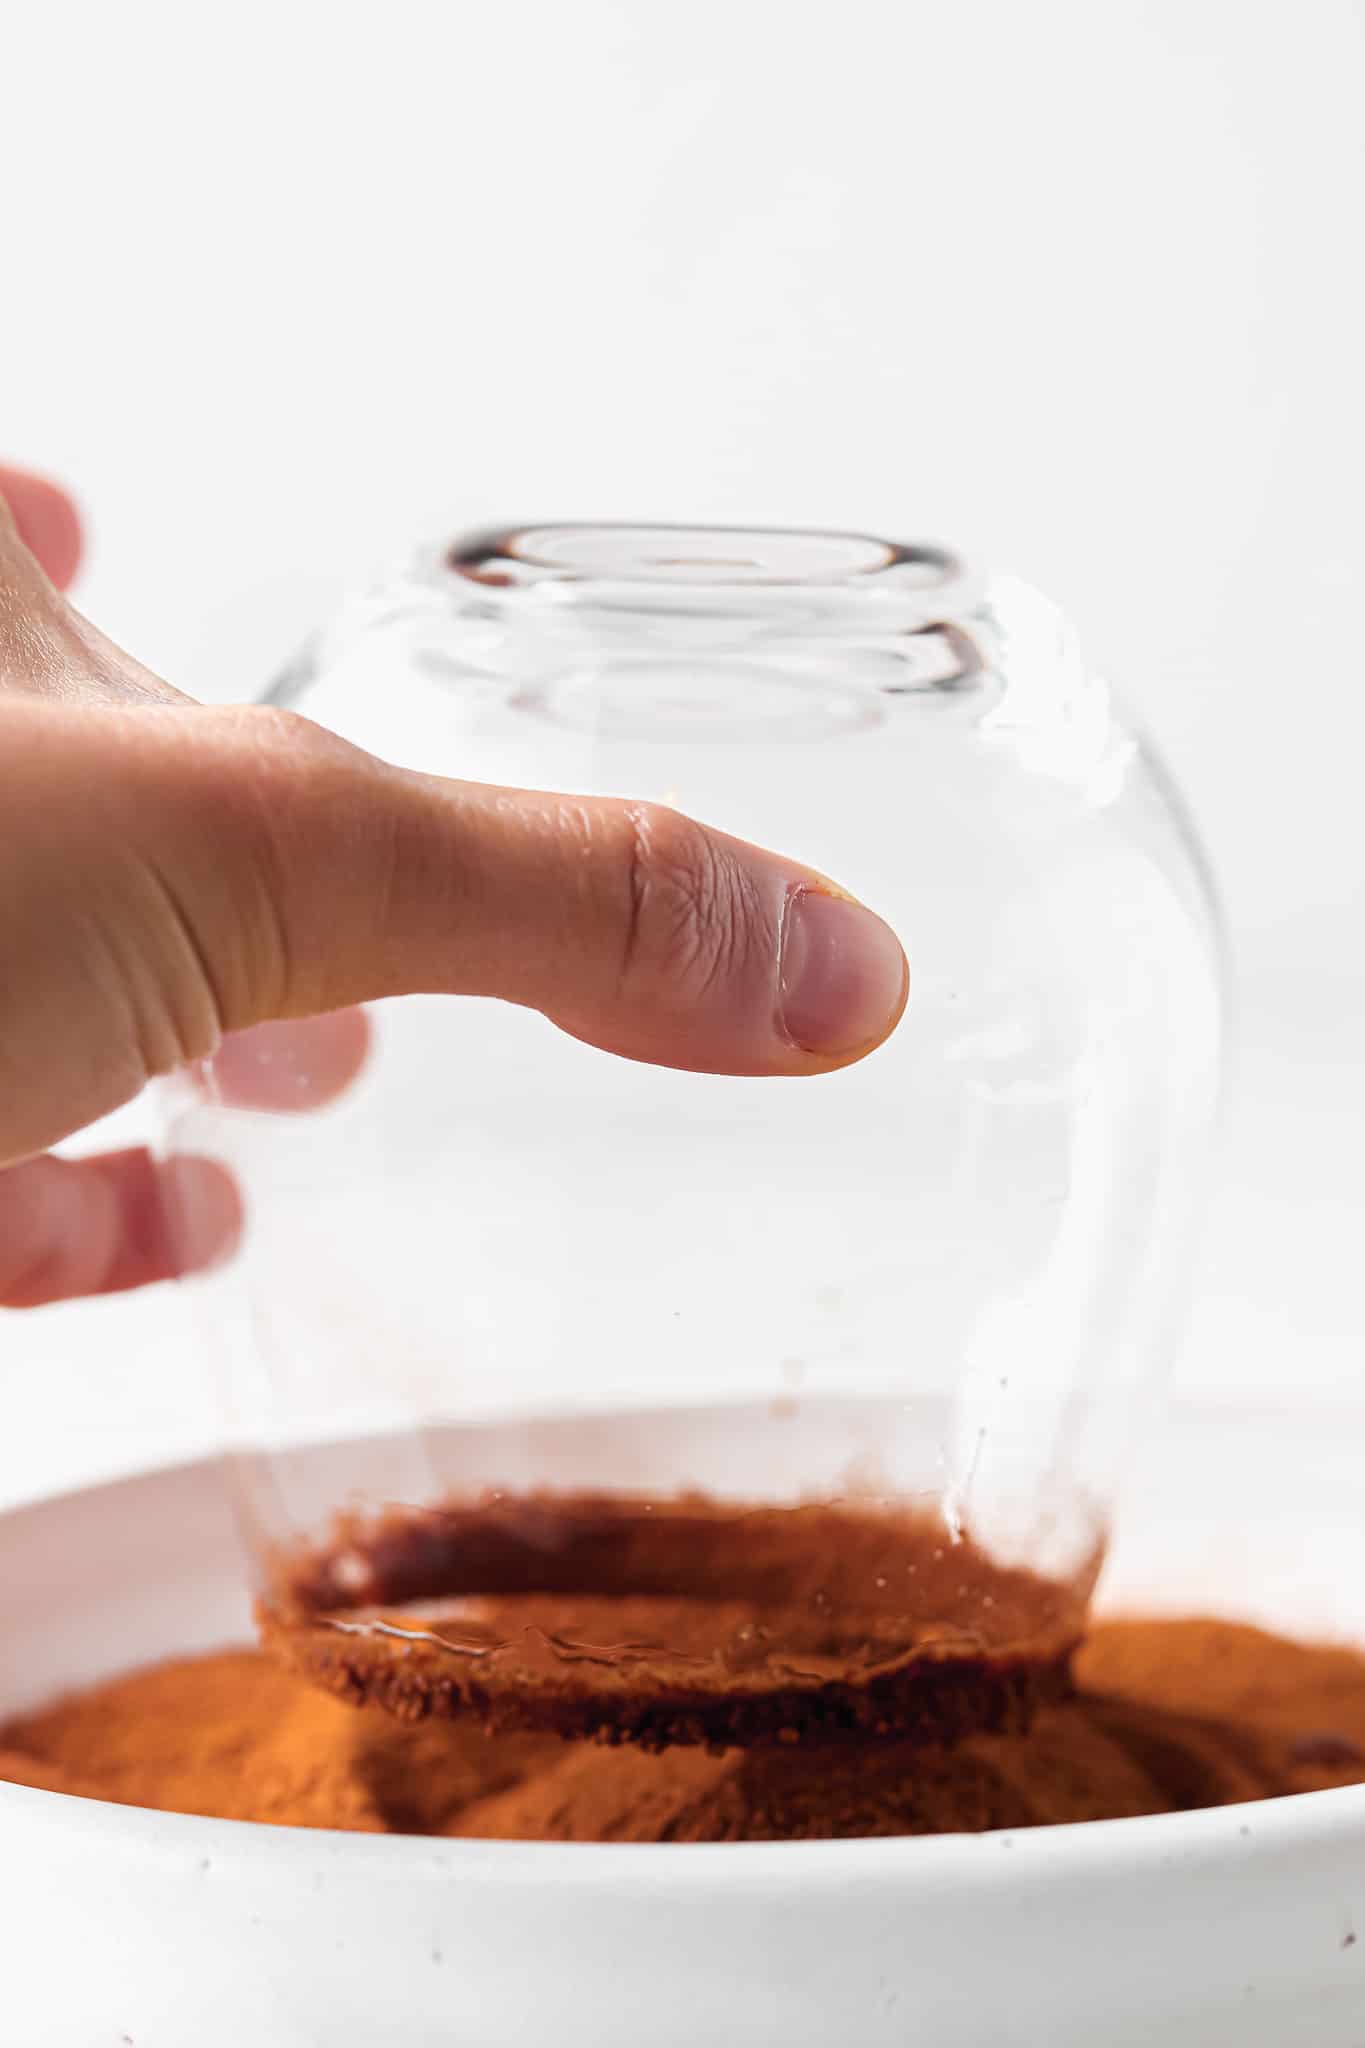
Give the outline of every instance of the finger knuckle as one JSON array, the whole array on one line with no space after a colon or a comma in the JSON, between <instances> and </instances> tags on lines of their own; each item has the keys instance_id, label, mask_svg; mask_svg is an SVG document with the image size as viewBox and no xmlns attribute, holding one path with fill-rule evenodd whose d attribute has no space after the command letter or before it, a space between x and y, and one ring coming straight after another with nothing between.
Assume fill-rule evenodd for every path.
<instances>
[{"instance_id":1,"label":"finger knuckle","mask_svg":"<svg viewBox=\"0 0 1365 2048\"><path fill-rule=\"evenodd\" d=\"M630 805L627 814L627 916L622 972L623 981L669 986L698 999L736 970L747 953L755 926L754 907L743 871L722 845L701 826L662 805Z\"/></svg>"},{"instance_id":2,"label":"finger knuckle","mask_svg":"<svg viewBox=\"0 0 1365 2048\"><path fill-rule=\"evenodd\" d=\"M290 1005L302 973L295 929L296 876L300 865L299 817L310 818L320 809L343 809L347 792L328 764L345 745L299 713L273 706L250 706L211 712L210 744L197 746L195 795L202 808L206 837L220 849L209 873L194 872L194 900L210 912L217 942L204 941L206 956L222 962L217 1001L220 1029L232 1029Z\"/></svg>"},{"instance_id":3,"label":"finger knuckle","mask_svg":"<svg viewBox=\"0 0 1365 2048\"><path fill-rule=\"evenodd\" d=\"M254 761L263 776L269 777L278 763L285 771L294 767L302 759L308 763L324 759L329 751L340 746L334 735L302 714L287 707L265 704L229 708L215 714L224 732L246 760Z\"/></svg>"}]
</instances>

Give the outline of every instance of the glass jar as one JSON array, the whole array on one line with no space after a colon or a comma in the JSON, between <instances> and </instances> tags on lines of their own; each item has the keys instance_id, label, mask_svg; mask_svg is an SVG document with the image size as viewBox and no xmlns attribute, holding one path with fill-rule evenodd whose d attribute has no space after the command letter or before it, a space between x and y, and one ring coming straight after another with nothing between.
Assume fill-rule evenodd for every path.
<instances>
[{"instance_id":1,"label":"glass jar","mask_svg":"<svg viewBox=\"0 0 1365 2048\"><path fill-rule=\"evenodd\" d=\"M831 874L895 926L911 960L910 1005L892 1039L863 1062L816 1079L720 1078L619 1061L559 1032L539 1014L483 1000L412 996L373 1007L369 1059L351 1088L307 1117L224 1103L204 1073L180 1083L172 1147L222 1160L241 1184L248 1226L232 1263L195 1281L230 1396L241 1504L271 1640L320 1681L407 1711L476 1709L486 1719L659 1740L740 1740L852 1724L944 1727L1002 1718L1075 1641L1097 1570L1120 1459L1171 1346L1214 1115L1220 1052L1220 952L1201 858L1166 783L1050 604L1015 581L982 582L945 549L838 534L558 526L479 536L437 549L342 610L271 694L398 765L504 785L656 800Z\"/></svg>"}]
</instances>

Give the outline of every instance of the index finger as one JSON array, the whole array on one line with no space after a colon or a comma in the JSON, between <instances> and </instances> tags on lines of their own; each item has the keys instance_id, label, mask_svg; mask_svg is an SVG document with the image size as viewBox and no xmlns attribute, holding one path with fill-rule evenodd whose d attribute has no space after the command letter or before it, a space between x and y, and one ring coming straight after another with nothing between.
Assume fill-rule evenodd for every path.
<instances>
[{"instance_id":1,"label":"index finger","mask_svg":"<svg viewBox=\"0 0 1365 2048\"><path fill-rule=\"evenodd\" d=\"M364 1066L371 1040L371 1027L363 1009L349 1008L305 1018L270 1022L228 1035L210 1064L211 1078L222 1100L233 1107L291 1113L323 1108L343 1092Z\"/></svg>"},{"instance_id":2,"label":"index finger","mask_svg":"<svg viewBox=\"0 0 1365 2048\"><path fill-rule=\"evenodd\" d=\"M33 473L0 465L0 496L7 504L20 537L53 584L64 590L72 583L80 564L83 547L80 518L72 498L58 485Z\"/></svg>"}]
</instances>

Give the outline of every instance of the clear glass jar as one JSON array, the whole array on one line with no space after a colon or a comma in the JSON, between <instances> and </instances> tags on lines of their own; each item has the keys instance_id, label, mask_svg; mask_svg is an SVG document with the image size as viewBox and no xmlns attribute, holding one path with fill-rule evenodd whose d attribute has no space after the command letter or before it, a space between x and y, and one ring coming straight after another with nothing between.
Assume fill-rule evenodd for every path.
<instances>
[{"instance_id":1,"label":"clear glass jar","mask_svg":"<svg viewBox=\"0 0 1365 2048\"><path fill-rule=\"evenodd\" d=\"M616 1061L510 1005L412 997L374 1006L369 1061L351 1089L309 1117L224 1106L202 1074L180 1084L173 1147L224 1161L243 1188L248 1228L230 1265L195 1281L230 1395L244 1514L270 1621L288 1583L292 1655L326 1682L400 1705L491 1706L476 1680L515 1623L525 1655L506 1685L514 1721L579 1671L586 1733L631 1721L623 1698L670 1692L672 1720L642 1709L626 1731L715 1739L717 1723L678 1707L680 1675L764 1697L836 1699L836 1721L867 1674L884 1724L910 1664L950 1690L975 1658L1045 1662L1077 1632L1097 1569L1119 1461L1171 1345L1215 1109L1220 1051L1220 953L1201 859L1168 787L1052 607L1022 584L976 579L947 550L847 535L564 526L477 537L435 550L341 612L272 694L395 763L486 782L658 800L836 876L901 934L911 963L910 1006L893 1038L864 1062L816 1079L718 1078ZM816 1505L912 1530L884 1557L810 1518ZM805 1558L780 1600L753 1562L772 1542ZM727 1607L711 1637L666 1605L671 1596ZM792 1608L841 1618L837 1643L791 1627ZM578 1591L589 1604L562 1627L534 1602ZM738 1739L772 1730L758 1708L725 1724ZM1024 1586L1048 1596L1021 1620Z\"/></svg>"}]
</instances>

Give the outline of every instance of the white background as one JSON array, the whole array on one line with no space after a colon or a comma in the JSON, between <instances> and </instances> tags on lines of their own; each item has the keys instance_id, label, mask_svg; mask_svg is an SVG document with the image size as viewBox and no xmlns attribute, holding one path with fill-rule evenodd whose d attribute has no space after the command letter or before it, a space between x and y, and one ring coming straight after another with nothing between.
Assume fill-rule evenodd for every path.
<instances>
[{"instance_id":1,"label":"white background","mask_svg":"<svg viewBox=\"0 0 1365 2048\"><path fill-rule=\"evenodd\" d=\"M82 603L108 631L191 693L247 697L343 587L418 537L501 516L647 516L848 524L945 537L1037 580L1077 614L1094 660L1124 686L1185 780L1223 883L1244 992L1242 1080L1180 1385L1192 1393L1365 1403L1360 1219L1365 1126L1365 821L1361 815L1365 305L1365 14L1349 0L1101 0L755 0L535 0L489 5L9 5L2 10L0 336L5 452L74 483L93 529ZM215 1413L170 1291L0 1320L7 1421L0 1490L13 1494L209 1440Z\"/></svg>"}]
</instances>

